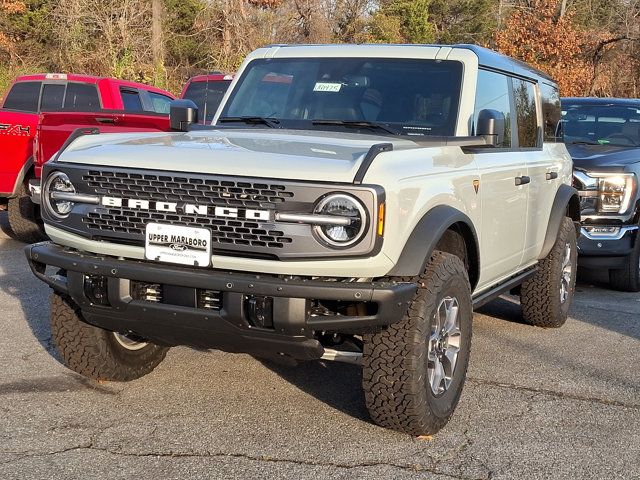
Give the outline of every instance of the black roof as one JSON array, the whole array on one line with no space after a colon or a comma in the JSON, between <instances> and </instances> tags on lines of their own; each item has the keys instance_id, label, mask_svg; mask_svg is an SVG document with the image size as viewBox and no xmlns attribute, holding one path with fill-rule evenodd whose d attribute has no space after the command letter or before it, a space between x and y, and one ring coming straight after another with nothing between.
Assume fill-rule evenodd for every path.
<instances>
[{"instance_id":1,"label":"black roof","mask_svg":"<svg viewBox=\"0 0 640 480\"><path fill-rule=\"evenodd\" d=\"M584 105L616 106L624 107L624 106L640 108L640 99L630 98L608 98L586 97L561 97L561 103L566 103Z\"/></svg>"},{"instance_id":2,"label":"black roof","mask_svg":"<svg viewBox=\"0 0 640 480\"><path fill-rule=\"evenodd\" d=\"M475 53L479 61L479 65L493 69L504 71L519 76L528 78L536 81L556 84L555 80L543 72L532 67L525 63L484 47L473 44L457 44L453 45L439 44L408 44L408 46L417 46L460 49L464 49L469 50ZM311 46L329 46L320 44L271 44L266 47L284 47ZM371 44L375 46L400 46L397 44ZM348 44L344 46L354 46Z\"/></svg>"}]
</instances>

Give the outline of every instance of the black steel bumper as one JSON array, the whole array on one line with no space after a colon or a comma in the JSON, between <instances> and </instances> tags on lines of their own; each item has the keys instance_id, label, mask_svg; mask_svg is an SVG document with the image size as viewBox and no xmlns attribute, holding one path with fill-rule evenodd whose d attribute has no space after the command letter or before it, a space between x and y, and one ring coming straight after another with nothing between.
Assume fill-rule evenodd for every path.
<instances>
[{"instance_id":1,"label":"black steel bumper","mask_svg":"<svg viewBox=\"0 0 640 480\"><path fill-rule=\"evenodd\" d=\"M630 225L611 227L616 229L609 234L599 234L589 231L595 226L583 226L581 232L582 233L578 240L578 245L579 257L578 262L580 266L591 268L620 268L624 267L628 257L634 249L638 236L638 227Z\"/></svg>"},{"instance_id":2,"label":"black steel bumper","mask_svg":"<svg viewBox=\"0 0 640 480\"><path fill-rule=\"evenodd\" d=\"M366 283L307 280L287 280L279 277L235 273L216 270L187 268L143 261L125 260L85 253L61 247L50 242L27 246L25 252L33 273L57 291L69 295L80 307L87 322L105 329L138 335L158 344L181 345L248 353L261 357L286 356L302 360L320 358L325 350L314 336L314 331L344 332L357 331L374 326L385 326L401 320L416 290L415 283L370 282ZM167 285L211 290L220 292L222 302L219 311L132 299L130 282L149 282ZM309 306L312 300L355 302L367 302L375 313L355 316L339 315L314 316L310 314ZM247 311L247 300L256 297L272 298L273 328L261 328L250 324ZM87 296L85 281L88 276L106 279L108 305L98 305ZM53 273L47 266L62 270L62 273Z\"/></svg>"}]
</instances>

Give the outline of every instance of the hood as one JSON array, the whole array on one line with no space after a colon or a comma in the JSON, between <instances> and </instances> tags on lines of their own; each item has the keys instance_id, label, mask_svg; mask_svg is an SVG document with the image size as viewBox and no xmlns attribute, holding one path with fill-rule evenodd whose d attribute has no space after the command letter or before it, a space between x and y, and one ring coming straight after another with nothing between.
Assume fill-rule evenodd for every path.
<instances>
[{"instance_id":1,"label":"hood","mask_svg":"<svg viewBox=\"0 0 640 480\"><path fill-rule=\"evenodd\" d=\"M566 144L567 149L573 160L575 167L585 170L590 171L596 170L600 168L615 168L622 169L626 166L640 161L640 147L626 147L607 145L592 145Z\"/></svg>"},{"instance_id":2,"label":"hood","mask_svg":"<svg viewBox=\"0 0 640 480\"><path fill-rule=\"evenodd\" d=\"M156 170L191 172L225 175L351 183L370 146L379 143L393 143L394 149L415 148L417 144L407 140L369 135L315 131L251 129L193 131L185 133L155 133L103 134L80 137L69 146L59 158L59 162Z\"/></svg>"}]
</instances>

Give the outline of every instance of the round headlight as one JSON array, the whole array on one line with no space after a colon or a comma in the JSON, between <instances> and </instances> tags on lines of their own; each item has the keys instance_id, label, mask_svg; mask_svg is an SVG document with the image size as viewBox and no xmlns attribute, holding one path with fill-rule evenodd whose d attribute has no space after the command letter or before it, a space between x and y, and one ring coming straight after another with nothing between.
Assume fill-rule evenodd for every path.
<instances>
[{"instance_id":1,"label":"round headlight","mask_svg":"<svg viewBox=\"0 0 640 480\"><path fill-rule=\"evenodd\" d=\"M64 194L75 193L75 188L66 174L61 172L54 172L47 180L44 191L44 197L50 212L55 216L59 218L64 218L68 216L75 204L67 199Z\"/></svg>"},{"instance_id":2,"label":"round headlight","mask_svg":"<svg viewBox=\"0 0 640 480\"><path fill-rule=\"evenodd\" d=\"M331 246L338 247L344 247L352 245L361 239L366 227L366 213L364 208L360 202L355 198L346 194L331 194L320 201L314 209L314 213L320 215L337 217L335 224L329 224L316 225L315 230L318 236L325 242Z\"/></svg>"}]
</instances>

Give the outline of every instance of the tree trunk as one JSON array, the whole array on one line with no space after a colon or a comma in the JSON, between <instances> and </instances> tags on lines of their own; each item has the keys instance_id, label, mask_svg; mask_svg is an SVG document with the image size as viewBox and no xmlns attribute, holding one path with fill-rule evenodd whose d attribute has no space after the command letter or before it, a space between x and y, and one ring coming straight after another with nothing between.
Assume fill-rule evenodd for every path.
<instances>
[{"instance_id":1,"label":"tree trunk","mask_svg":"<svg viewBox=\"0 0 640 480\"><path fill-rule=\"evenodd\" d=\"M164 68L164 55L163 32L162 24L163 12L163 0L152 0L152 51L154 66L157 74L161 72Z\"/></svg>"}]
</instances>

